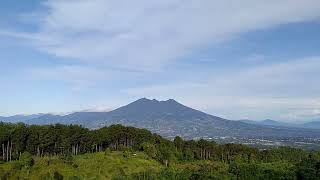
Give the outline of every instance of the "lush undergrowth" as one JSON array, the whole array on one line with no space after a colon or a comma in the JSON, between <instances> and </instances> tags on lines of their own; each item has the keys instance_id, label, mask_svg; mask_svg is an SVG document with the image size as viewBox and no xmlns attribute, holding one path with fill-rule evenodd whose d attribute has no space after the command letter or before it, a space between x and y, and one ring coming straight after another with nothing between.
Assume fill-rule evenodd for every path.
<instances>
[{"instance_id":1,"label":"lush undergrowth","mask_svg":"<svg viewBox=\"0 0 320 180\"><path fill-rule=\"evenodd\" d=\"M220 179L224 180L233 179L241 179L245 180L250 179L261 179L265 180L274 179L306 179L315 180L320 178L319 162L314 169L311 164L317 163L313 160L299 165L283 160L275 161L271 163L255 162L245 162L240 160L236 160L230 163L217 161L208 160L176 161L167 166L150 157L143 152L115 151L111 152L107 150L106 152L91 153L74 156L70 156L32 157L33 161L28 167L24 159L0 164L0 180L20 179L49 180L53 179L57 180L68 179L66 180L95 179L157 179L161 180L172 179L184 180L195 179Z\"/></svg>"},{"instance_id":2,"label":"lush undergrowth","mask_svg":"<svg viewBox=\"0 0 320 180\"><path fill-rule=\"evenodd\" d=\"M110 179L129 175L147 171L154 172L159 172L161 167L160 163L147 157L144 153L132 153L128 156L124 156L123 152L119 152L104 153L104 152L74 156L62 157L57 156L49 157L34 158L34 165L31 167L24 167L21 161L16 161L5 163L0 165L0 174L3 179L59 179L59 177L63 177L65 179Z\"/></svg>"}]
</instances>

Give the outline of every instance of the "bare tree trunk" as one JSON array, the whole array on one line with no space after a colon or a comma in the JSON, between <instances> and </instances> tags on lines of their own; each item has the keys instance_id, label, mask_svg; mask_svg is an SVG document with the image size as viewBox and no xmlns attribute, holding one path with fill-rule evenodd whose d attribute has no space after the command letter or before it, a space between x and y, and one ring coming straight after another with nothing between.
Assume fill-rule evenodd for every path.
<instances>
[{"instance_id":1,"label":"bare tree trunk","mask_svg":"<svg viewBox=\"0 0 320 180\"><path fill-rule=\"evenodd\" d=\"M116 145L116 149L118 150L120 145L120 140L118 138Z\"/></svg>"},{"instance_id":2,"label":"bare tree trunk","mask_svg":"<svg viewBox=\"0 0 320 180\"><path fill-rule=\"evenodd\" d=\"M76 155L78 155L79 149L79 144L77 144L76 147Z\"/></svg>"},{"instance_id":3,"label":"bare tree trunk","mask_svg":"<svg viewBox=\"0 0 320 180\"><path fill-rule=\"evenodd\" d=\"M40 148L41 147L37 146L37 155L39 158L40 154Z\"/></svg>"},{"instance_id":4,"label":"bare tree trunk","mask_svg":"<svg viewBox=\"0 0 320 180\"><path fill-rule=\"evenodd\" d=\"M54 150L54 156L56 156L57 148L57 143L55 141Z\"/></svg>"},{"instance_id":5,"label":"bare tree trunk","mask_svg":"<svg viewBox=\"0 0 320 180\"><path fill-rule=\"evenodd\" d=\"M4 161L5 159L5 147L3 143L2 144L2 157Z\"/></svg>"},{"instance_id":6,"label":"bare tree trunk","mask_svg":"<svg viewBox=\"0 0 320 180\"><path fill-rule=\"evenodd\" d=\"M8 154L9 150L9 139L7 143L6 157L6 161L10 160L9 159L9 152Z\"/></svg>"},{"instance_id":7,"label":"bare tree trunk","mask_svg":"<svg viewBox=\"0 0 320 180\"><path fill-rule=\"evenodd\" d=\"M10 141L10 162L12 158L12 141Z\"/></svg>"}]
</instances>

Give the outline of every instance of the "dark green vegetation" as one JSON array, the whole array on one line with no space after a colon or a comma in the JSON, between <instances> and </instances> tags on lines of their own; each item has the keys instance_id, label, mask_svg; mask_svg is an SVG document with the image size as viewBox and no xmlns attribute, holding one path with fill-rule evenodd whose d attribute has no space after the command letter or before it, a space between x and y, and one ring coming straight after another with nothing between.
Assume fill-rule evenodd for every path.
<instances>
[{"instance_id":1,"label":"dark green vegetation","mask_svg":"<svg viewBox=\"0 0 320 180\"><path fill-rule=\"evenodd\" d=\"M320 152L309 152L298 149L284 147L268 150L261 150L238 144L229 144L219 145L213 142L203 140L195 141L186 141L177 136L172 142L146 130L118 125L114 125L96 130L90 130L77 125L65 125L29 126L22 124L10 124L0 123L0 142L1 148L0 179L320 179Z\"/></svg>"}]
</instances>

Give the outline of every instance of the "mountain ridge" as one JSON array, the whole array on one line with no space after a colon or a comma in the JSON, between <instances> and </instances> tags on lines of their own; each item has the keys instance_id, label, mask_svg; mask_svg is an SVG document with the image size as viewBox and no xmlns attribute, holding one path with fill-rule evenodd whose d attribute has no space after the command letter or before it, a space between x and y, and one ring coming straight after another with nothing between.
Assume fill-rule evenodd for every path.
<instances>
[{"instance_id":1,"label":"mountain ridge","mask_svg":"<svg viewBox=\"0 0 320 180\"><path fill-rule=\"evenodd\" d=\"M320 129L320 122L319 120L315 120L299 124L293 123L288 123L274 120L268 119L265 120L260 121L250 120L240 120L238 121L243 122L249 124L263 125L272 126L292 127L301 128L316 129Z\"/></svg>"},{"instance_id":2,"label":"mountain ridge","mask_svg":"<svg viewBox=\"0 0 320 180\"><path fill-rule=\"evenodd\" d=\"M304 127L307 128L316 129L320 129L320 120L313 120L315 121L311 121L303 124Z\"/></svg>"},{"instance_id":3,"label":"mountain ridge","mask_svg":"<svg viewBox=\"0 0 320 180\"><path fill-rule=\"evenodd\" d=\"M38 113L40 114L33 114L27 115L19 114L11 116L6 117L4 116L0 116L0 121L6 122L10 122L14 123L19 122L23 122L27 120L32 119L43 116L45 114L41 113Z\"/></svg>"},{"instance_id":4,"label":"mountain ridge","mask_svg":"<svg viewBox=\"0 0 320 180\"><path fill-rule=\"evenodd\" d=\"M266 119L261 121L249 120L239 120L239 121L250 124L264 125L273 126L278 126L293 127L299 127L299 125L298 124L294 124L282 122L270 119Z\"/></svg>"},{"instance_id":5,"label":"mountain ridge","mask_svg":"<svg viewBox=\"0 0 320 180\"><path fill-rule=\"evenodd\" d=\"M311 129L307 129L292 127L269 126L253 124L249 124L242 122L229 120L209 114L203 112L186 106L172 99L161 101L154 99L141 98L131 103L108 112L76 112L64 116L47 114L42 116L24 121L28 124L41 124L39 125L60 123L63 124L79 124L92 129L100 128L104 126L108 126L114 124L122 124L128 126L132 126L140 128L144 128L163 136L171 138L178 135L188 139L201 138L207 138L227 136L236 137L265 137L269 136L284 137L294 137L298 136L315 137L320 137L320 131Z\"/></svg>"}]
</instances>

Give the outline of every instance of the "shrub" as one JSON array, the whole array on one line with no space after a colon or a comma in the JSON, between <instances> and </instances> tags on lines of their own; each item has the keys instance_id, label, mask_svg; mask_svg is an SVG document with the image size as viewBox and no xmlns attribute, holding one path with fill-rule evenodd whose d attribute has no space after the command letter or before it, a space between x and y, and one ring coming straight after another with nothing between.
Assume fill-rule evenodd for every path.
<instances>
[{"instance_id":1,"label":"shrub","mask_svg":"<svg viewBox=\"0 0 320 180\"><path fill-rule=\"evenodd\" d=\"M70 165L74 164L73 163L73 156L69 153L66 154L59 158L65 162L63 163L66 163Z\"/></svg>"},{"instance_id":2,"label":"shrub","mask_svg":"<svg viewBox=\"0 0 320 180\"><path fill-rule=\"evenodd\" d=\"M155 158L156 156L157 151L155 146L153 144L147 143L143 143L142 146L144 152L151 158Z\"/></svg>"},{"instance_id":3,"label":"shrub","mask_svg":"<svg viewBox=\"0 0 320 180\"><path fill-rule=\"evenodd\" d=\"M105 151L105 155L110 155L112 151L112 150L109 146Z\"/></svg>"},{"instance_id":4,"label":"shrub","mask_svg":"<svg viewBox=\"0 0 320 180\"><path fill-rule=\"evenodd\" d=\"M129 151L123 151L123 157L127 159L127 157L128 159L130 155Z\"/></svg>"},{"instance_id":5,"label":"shrub","mask_svg":"<svg viewBox=\"0 0 320 180\"><path fill-rule=\"evenodd\" d=\"M27 168L28 167L29 167L33 166L34 162L34 161L31 154L29 152L25 152L21 154L20 159L19 159L23 166Z\"/></svg>"}]
</instances>

